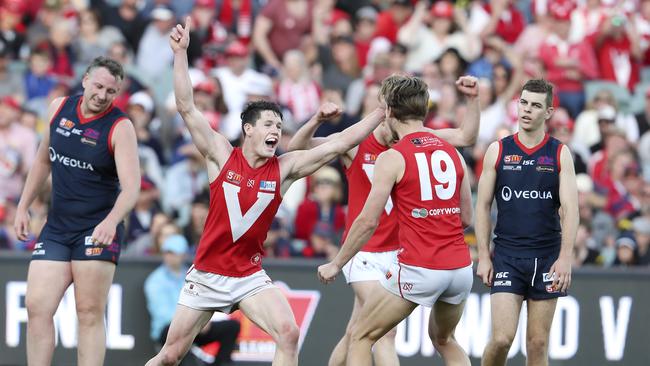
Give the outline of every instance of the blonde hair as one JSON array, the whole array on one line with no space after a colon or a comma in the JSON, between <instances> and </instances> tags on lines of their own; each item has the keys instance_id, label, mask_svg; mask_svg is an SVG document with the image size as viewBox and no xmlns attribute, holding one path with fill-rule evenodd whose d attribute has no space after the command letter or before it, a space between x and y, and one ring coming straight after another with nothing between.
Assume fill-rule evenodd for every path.
<instances>
[{"instance_id":1,"label":"blonde hair","mask_svg":"<svg viewBox=\"0 0 650 366\"><path fill-rule=\"evenodd\" d=\"M400 121L411 119L423 120L428 112L428 102L429 98L427 84L419 78L400 75L393 75L383 80L381 87L380 94L392 112L393 116Z\"/></svg>"}]
</instances>

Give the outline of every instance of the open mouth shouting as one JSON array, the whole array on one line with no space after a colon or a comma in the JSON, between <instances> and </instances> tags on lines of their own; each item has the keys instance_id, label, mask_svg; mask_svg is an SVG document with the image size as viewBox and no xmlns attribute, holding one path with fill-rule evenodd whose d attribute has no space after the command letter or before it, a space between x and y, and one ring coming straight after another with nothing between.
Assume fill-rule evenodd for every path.
<instances>
[{"instance_id":1,"label":"open mouth shouting","mask_svg":"<svg viewBox=\"0 0 650 366\"><path fill-rule=\"evenodd\" d=\"M274 149L277 145L279 141L279 138L276 136L270 136L265 139L265 145L270 149Z\"/></svg>"}]
</instances>

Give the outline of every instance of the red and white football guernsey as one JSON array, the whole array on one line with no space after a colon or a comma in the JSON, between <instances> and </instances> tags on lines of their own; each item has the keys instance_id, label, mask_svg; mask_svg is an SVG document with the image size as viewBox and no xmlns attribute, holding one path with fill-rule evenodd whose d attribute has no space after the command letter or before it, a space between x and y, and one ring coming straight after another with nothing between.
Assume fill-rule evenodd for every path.
<instances>
[{"instance_id":1,"label":"red and white football guernsey","mask_svg":"<svg viewBox=\"0 0 650 366\"><path fill-rule=\"evenodd\" d=\"M460 189L464 173L462 163L454 147L445 141L428 132L417 132L404 136L393 148L401 154L405 161L405 172L400 182L392 189L399 227L400 252L398 256L400 263L431 269L442 270L456 269L468 266L471 262L469 250L465 243L460 213Z\"/></svg>"},{"instance_id":2,"label":"red and white football guernsey","mask_svg":"<svg viewBox=\"0 0 650 366\"><path fill-rule=\"evenodd\" d=\"M346 220L346 229L343 235L343 242L344 242L350 228L355 220L362 210L371 189L375 162L379 154L389 149L378 142L373 133L372 133L358 145L358 151L349 168L346 169L346 176L349 184L348 205L348 214ZM389 196L389 199L380 218L379 225L373 235L363 247L361 251L374 252L383 252L397 250L399 247L397 221L392 200Z\"/></svg>"},{"instance_id":3,"label":"red and white football guernsey","mask_svg":"<svg viewBox=\"0 0 650 366\"><path fill-rule=\"evenodd\" d=\"M209 212L194 263L195 268L202 271L233 277L247 276L261 270L261 263L264 252L263 243L282 200L279 163L277 157L270 158L265 164L258 168L252 168L244 158L241 148L234 148L229 158L217 178L210 185L210 201Z\"/></svg>"}]
</instances>

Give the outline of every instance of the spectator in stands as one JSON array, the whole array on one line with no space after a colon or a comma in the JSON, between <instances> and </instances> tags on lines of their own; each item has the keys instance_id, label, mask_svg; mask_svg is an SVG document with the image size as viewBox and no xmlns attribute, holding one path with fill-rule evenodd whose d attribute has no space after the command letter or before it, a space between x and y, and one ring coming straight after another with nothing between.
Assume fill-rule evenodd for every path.
<instances>
[{"instance_id":1,"label":"spectator in stands","mask_svg":"<svg viewBox=\"0 0 650 366\"><path fill-rule=\"evenodd\" d=\"M640 203L636 197L639 189L638 164L634 154L627 149L608 156L608 176L605 182L605 186L607 198L607 203L605 209L611 216L617 220L628 218L637 212L640 207Z\"/></svg>"},{"instance_id":2,"label":"spectator in stands","mask_svg":"<svg viewBox=\"0 0 650 366\"><path fill-rule=\"evenodd\" d=\"M599 251L595 247L594 241L590 234L589 229L586 225L580 224L578 228L574 249L574 258L573 265L576 267L581 267L587 265L597 265L598 261Z\"/></svg>"},{"instance_id":3,"label":"spectator in stands","mask_svg":"<svg viewBox=\"0 0 650 366\"><path fill-rule=\"evenodd\" d=\"M185 264L188 247L186 239L180 235L172 235L162 243L163 263L146 278L144 286L144 290L148 309L151 319L151 338L159 347L165 343L170 324L176 308L179 294L185 283L185 276L189 267ZM225 320L221 321L209 321L194 340L194 345L201 346L214 342L219 342L219 351L210 365L214 366L230 364L231 358L240 329L240 323L235 320Z\"/></svg>"},{"instance_id":4,"label":"spectator in stands","mask_svg":"<svg viewBox=\"0 0 650 366\"><path fill-rule=\"evenodd\" d=\"M334 239L340 237L345 225L345 213L340 203L342 196L340 174L333 167L325 166L314 173L312 187L310 196L298 207L294 226L295 230L294 237L307 243L302 255L309 257L324 255L329 244L338 242ZM316 232L317 227L321 230Z\"/></svg>"},{"instance_id":5,"label":"spectator in stands","mask_svg":"<svg viewBox=\"0 0 650 366\"><path fill-rule=\"evenodd\" d=\"M209 203L209 192L205 191L195 197L191 205L190 222L185 228L184 233L192 250L195 250L198 246L201 237L203 232L208 213Z\"/></svg>"},{"instance_id":6,"label":"spectator in stands","mask_svg":"<svg viewBox=\"0 0 650 366\"><path fill-rule=\"evenodd\" d=\"M41 49L36 49L29 55L29 67L24 76L24 87L26 99L31 100L35 98L42 98L47 96L52 88L57 84L57 78L50 73L52 66L51 55L47 50Z\"/></svg>"},{"instance_id":7,"label":"spectator in stands","mask_svg":"<svg viewBox=\"0 0 650 366\"><path fill-rule=\"evenodd\" d=\"M395 0L390 3L389 8L379 13L376 24L376 30L375 37L382 37L387 39L392 43L397 43L397 35L399 30L407 21L413 12L413 2L409 0Z\"/></svg>"},{"instance_id":8,"label":"spectator in stands","mask_svg":"<svg viewBox=\"0 0 650 366\"><path fill-rule=\"evenodd\" d=\"M398 33L398 41L409 49L406 62L406 70L412 72L421 70L423 65L438 59L447 48L453 48L457 50L464 60L472 61L479 56L481 48L480 40L476 35L472 35L465 23L460 24L460 30L454 20L455 14L454 5L448 1L437 1L428 10L428 3L420 0L415 7L415 11L408 21L401 27ZM460 9L457 13L463 13Z\"/></svg>"},{"instance_id":9,"label":"spectator in stands","mask_svg":"<svg viewBox=\"0 0 650 366\"><path fill-rule=\"evenodd\" d=\"M113 26L120 30L127 42L131 51L137 50L140 43L140 40L148 23L138 6L139 0L121 0L117 6L110 5L104 0L90 0L90 7L102 14L105 25Z\"/></svg>"},{"instance_id":10,"label":"spectator in stands","mask_svg":"<svg viewBox=\"0 0 650 366\"><path fill-rule=\"evenodd\" d=\"M151 13L151 22L146 28L140 40L137 52L136 64L141 73L151 78L155 77L162 73L164 69L169 69L173 59L173 53L168 46L170 32L176 20L173 12L169 7L163 6L157 6Z\"/></svg>"},{"instance_id":11,"label":"spectator in stands","mask_svg":"<svg viewBox=\"0 0 650 366\"><path fill-rule=\"evenodd\" d=\"M160 192L153 182L145 176L141 177L140 194L134 208L129 215L126 235L126 242L130 243L137 240L143 235L149 232L153 223L153 218L160 210L157 203L160 195Z\"/></svg>"},{"instance_id":12,"label":"spectator in stands","mask_svg":"<svg viewBox=\"0 0 650 366\"><path fill-rule=\"evenodd\" d=\"M283 67L283 73L278 88L278 102L283 105L287 106L291 111L292 115L297 123L301 124L305 122L317 112L320 105L320 90L317 83L313 80L309 74L305 58L302 52L298 50L291 50L285 53Z\"/></svg>"},{"instance_id":13,"label":"spectator in stands","mask_svg":"<svg viewBox=\"0 0 650 366\"><path fill-rule=\"evenodd\" d=\"M354 25L354 39L357 50L357 54L359 61L359 67L362 68L366 67L368 52L370 50L371 44L375 36L378 13L372 6L365 6L356 11L356 21Z\"/></svg>"},{"instance_id":14,"label":"spectator in stands","mask_svg":"<svg viewBox=\"0 0 650 366\"><path fill-rule=\"evenodd\" d=\"M165 233L165 237L173 234L177 234L179 230L171 221L171 220L165 213L159 212L152 217L149 231L138 237L135 241L127 243L127 245L121 255L130 257L139 256L146 256L159 254L160 242L163 233Z\"/></svg>"},{"instance_id":15,"label":"spectator in stands","mask_svg":"<svg viewBox=\"0 0 650 366\"><path fill-rule=\"evenodd\" d=\"M640 79L640 64L643 57L638 32L634 23L629 21L625 14L620 11L616 11L603 18L597 32L589 38L595 50L600 68L599 74L602 79L611 81L621 86L633 91L636 84Z\"/></svg>"},{"instance_id":16,"label":"spectator in stands","mask_svg":"<svg viewBox=\"0 0 650 366\"><path fill-rule=\"evenodd\" d=\"M24 85L22 77L19 73L11 72L9 65L12 63L10 49L4 43L0 42L0 98L5 97L3 96L23 97L25 92L24 89Z\"/></svg>"},{"instance_id":17,"label":"spectator in stands","mask_svg":"<svg viewBox=\"0 0 650 366\"><path fill-rule=\"evenodd\" d=\"M313 2L305 0L269 0L255 20L252 41L256 51L261 58L262 69L272 75L277 75L282 67L281 61L288 50L297 49L300 45L302 37L310 33L312 25Z\"/></svg>"},{"instance_id":18,"label":"spectator in stands","mask_svg":"<svg viewBox=\"0 0 650 366\"><path fill-rule=\"evenodd\" d=\"M51 65L49 72L60 80L70 85L75 79L74 65L76 62L75 54L72 47L74 24L72 20L64 18L60 18L55 20L50 29L48 41L37 47L45 49L50 53Z\"/></svg>"},{"instance_id":19,"label":"spectator in stands","mask_svg":"<svg viewBox=\"0 0 650 366\"><path fill-rule=\"evenodd\" d=\"M617 238L616 243L616 259L614 263L615 266L631 266L636 264L636 256L637 244L633 234L629 232L624 232Z\"/></svg>"},{"instance_id":20,"label":"spectator in stands","mask_svg":"<svg viewBox=\"0 0 650 366\"><path fill-rule=\"evenodd\" d=\"M139 91L131 96L126 111L134 126L138 143L138 151L141 162L140 166L143 170L143 174L150 178L156 186L160 187L163 183L163 176L162 165L165 162L162 141L157 132L161 123L157 118L153 119L154 107L154 102L150 95L143 91Z\"/></svg>"},{"instance_id":21,"label":"spectator in stands","mask_svg":"<svg viewBox=\"0 0 650 366\"><path fill-rule=\"evenodd\" d=\"M585 162L584 156L587 156L586 152L582 151L576 151L576 149L572 144L574 123L566 110L559 106L554 112L552 117L548 122L548 130L549 134L570 148L572 153L576 174L585 173L587 172L587 166Z\"/></svg>"},{"instance_id":22,"label":"spectator in stands","mask_svg":"<svg viewBox=\"0 0 650 366\"><path fill-rule=\"evenodd\" d=\"M95 57L104 56L107 52L111 44L115 42L122 42L124 38L117 28L110 26L102 26L100 15L95 9L84 9L79 12L78 19L79 34L76 40L73 44L76 62L75 69L89 64Z\"/></svg>"},{"instance_id":23,"label":"spectator in stands","mask_svg":"<svg viewBox=\"0 0 650 366\"><path fill-rule=\"evenodd\" d=\"M319 62L322 66L322 84L324 89L338 89L345 95L351 83L360 77L360 72L354 39L350 36L338 36L328 42L319 44L318 49L318 58Z\"/></svg>"},{"instance_id":24,"label":"spectator in stands","mask_svg":"<svg viewBox=\"0 0 650 366\"><path fill-rule=\"evenodd\" d=\"M566 108L572 118L576 118L580 111L584 108L585 100L583 82L590 79L595 79L598 75L598 66L592 46L585 41L573 42L569 37L571 22L571 8L555 1L550 7L550 13L552 20L552 24L550 32L540 47L539 54L547 70L547 79L555 86L561 107Z\"/></svg>"},{"instance_id":25,"label":"spectator in stands","mask_svg":"<svg viewBox=\"0 0 650 366\"><path fill-rule=\"evenodd\" d=\"M496 35L500 37L509 44L513 44L522 32L525 26L525 20L523 15L517 8L514 0L491 0L481 6L473 6L471 10L470 21L472 25L472 30L480 34L481 38L484 39L492 35Z\"/></svg>"},{"instance_id":26,"label":"spectator in stands","mask_svg":"<svg viewBox=\"0 0 650 366\"><path fill-rule=\"evenodd\" d=\"M0 7L0 49L7 49L11 58L16 59L18 58L21 48L25 40L25 36L24 34L25 28L21 21L23 15L24 7L22 3L18 1L3 1Z\"/></svg>"},{"instance_id":27,"label":"spectator in stands","mask_svg":"<svg viewBox=\"0 0 650 366\"><path fill-rule=\"evenodd\" d=\"M21 111L21 107L18 101L9 95L0 99L0 201L11 199L18 199L20 195L29 169L34 161L37 145L37 140L34 131L26 128L19 123L19 119Z\"/></svg>"},{"instance_id":28,"label":"spectator in stands","mask_svg":"<svg viewBox=\"0 0 650 366\"><path fill-rule=\"evenodd\" d=\"M650 266L650 216L641 216L634 219L632 228L637 246L637 251L636 255L637 259L637 264L644 266Z\"/></svg>"}]
</instances>

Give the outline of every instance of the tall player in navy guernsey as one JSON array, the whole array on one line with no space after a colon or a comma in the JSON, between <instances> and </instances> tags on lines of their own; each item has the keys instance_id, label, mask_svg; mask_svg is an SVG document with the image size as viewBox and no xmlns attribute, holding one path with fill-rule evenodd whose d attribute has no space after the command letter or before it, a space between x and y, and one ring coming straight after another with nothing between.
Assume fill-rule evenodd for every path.
<instances>
[{"instance_id":1,"label":"tall player in navy guernsey","mask_svg":"<svg viewBox=\"0 0 650 366\"><path fill-rule=\"evenodd\" d=\"M426 84L416 77L392 76L383 81L381 93L387 107L385 125L397 143L379 156L376 162L371 190L361 212L352 224L341 250L333 261L318 268L320 280L328 284L373 235L380 222L380 216L387 201L392 196L399 226L399 252L382 278L380 286L368 296L352 328L346 365L363 366L372 365L371 346L420 305L432 307L428 330L432 341L447 365L470 365L469 358L452 336L463 311L465 300L469 294L473 280L472 265L468 248L464 241L463 228L471 223L472 212L469 179L464 161L453 146L423 127L423 122L427 109L428 93ZM462 87L477 95L477 84L474 78L462 79Z\"/></svg>"},{"instance_id":2,"label":"tall player in navy guernsey","mask_svg":"<svg viewBox=\"0 0 650 366\"><path fill-rule=\"evenodd\" d=\"M524 86L518 104L518 116L519 132L491 144L486 153L479 183L476 211L476 231L479 253L477 272L484 284L491 287L491 309L492 328L490 340L484 351L482 365L504 365L517 329L522 303L526 300L528 317L526 335L527 365L548 365L547 351L549 334L558 297L565 296L571 282L571 263L578 222L577 192L573 162L569 149L545 132L545 122L552 116L552 86L545 80L529 80ZM494 234L494 255L490 256L491 221L490 212L492 200L496 198L498 214Z\"/></svg>"},{"instance_id":3,"label":"tall player in navy guernsey","mask_svg":"<svg viewBox=\"0 0 650 366\"><path fill-rule=\"evenodd\" d=\"M342 270L346 280L355 293L353 309L345 333L332 352L328 366L341 366L345 364L352 329L361 309L371 294L381 289L380 281L388 271L399 249L398 224L392 200L389 199L380 218L380 223L374 234L364 245L362 249ZM376 158L395 143L392 132L383 123L359 145L346 152L340 158L344 166L349 186L348 214L346 221L346 231L343 236L343 242L352 224L361 211L370 192ZM468 108L461 126L455 129L429 130L455 146L466 146L474 143L478 132L480 112L476 79L470 76L462 76L455 82L459 92L466 96ZM313 117L299 129L290 142L289 150L310 148L337 138L336 134L316 139L312 136L323 121ZM395 348L395 338L396 332L393 328L373 346L373 356L378 366L397 366L399 362ZM372 97L378 98L378 86L371 85L368 90ZM474 85L473 89L466 85Z\"/></svg>"},{"instance_id":4,"label":"tall player in navy guernsey","mask_svg":"<svg viewBox=\"0 0 650 366\"><path fill-rule=\"evenodd\" d=\"M106 341L105 337L104 316L108 293L119 257L124 231L122 220L135 204L139 192L140 178L135 129L123 112L111 105L120 89L124 74L121 64L100 56L90 64L83 78L83 95L55 99L49 107L48 116L50 123L49 133L45 133L37 154L37 158L29 173L17 211L14 228L21 241L27 237L29 228L28 208L45 184L51 170L52 178L52 199L47 221L33 252L27 279L26 307L28 312L27 341L27 360L29 365L48 365L51 361L55 343L53 317L65 290L73 282L78 323L78 365L103 365Z\"/></svg>"},{"instance_id":5,"label":"tall player in navy guernsey","mask_svg":"<svg viewBox=\"0 0 650 366\"><path fill-rule=\"evenodd\" d=\"M287 300L261 267L264 240L284 194L293 181L311 174L331 160L361 142L383 119L383 109L379 108L363 120L341 133L337 139L310 150L292 152L276 157L275 153L282 131L282 115L277 104L262 101L249 103L242 113L243 142L241 147L233 148L224 136L212 130L204 117L194 106L188 70L187 49L189 44L190 20L188 16L184 26L176 25L170 36L170 44L174 54L174 87L177 107L192 136L195 145L206 158L207 169L210 180L210 209L193 267L189 270L165 344L158 355L146 365L176 365L188 350L194 338L216 311L230 313L238 308L251 320L272 336L276 344L273 365L297 365L298 355L299 330ZM319 114L335 116L341 112L334 104L322 106Z\"/></svg>"}]
</instances>

